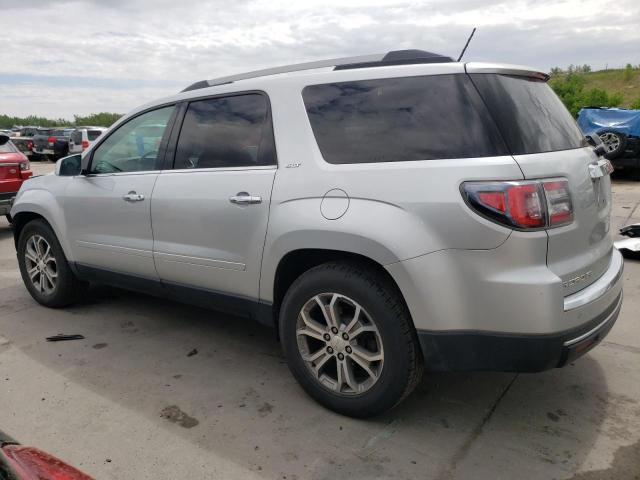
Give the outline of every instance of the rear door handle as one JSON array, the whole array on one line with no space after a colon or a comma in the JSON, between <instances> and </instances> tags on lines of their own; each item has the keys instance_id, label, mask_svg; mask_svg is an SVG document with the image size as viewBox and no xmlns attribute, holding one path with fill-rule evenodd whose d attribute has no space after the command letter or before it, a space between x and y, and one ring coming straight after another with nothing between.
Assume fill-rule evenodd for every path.
<instances>
[{"instance_id":1,"label":"rear door handle","mask_svg":"<svg viewBox=\"0 0 640 480\"><path fill-rule=\"evenodd\" d=\"M143 201L145 197L144 196L143 194L137 194L135 191L131 191L127 194L123 195L123 199L128 202L134 202Z\"/></svg>"}]
</instances>

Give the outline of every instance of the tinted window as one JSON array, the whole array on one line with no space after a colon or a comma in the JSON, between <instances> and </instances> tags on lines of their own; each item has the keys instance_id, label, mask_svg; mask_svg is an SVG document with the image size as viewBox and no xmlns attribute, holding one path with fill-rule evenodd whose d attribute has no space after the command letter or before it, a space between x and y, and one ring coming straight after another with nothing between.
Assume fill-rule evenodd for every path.
<instances>
[{"instance_id":1,"label":"tinted window","mask_svg":"<svg viewBox=\"0 0 640 480\"><path fill-rule=\"evenodd\" d=\"M89 141L93 141L97 139L102 133L102 131L98 130L88 130L87 133L88 139Z\"/></svg>"},{"instance_id":2,"label":"tinted window","mask_svg":"<svg viewBox=\"0 0 640 480\"><path fill-rule=\"evenodd\" d=\"M303 90L303 97L314 134L325 160L335 164L404 161L494 156L507 154L494 123L485 109L477 92L466 75L440 75L435 76L382 79L309 86Z\"/></svg>"},{"instance_id":3,"label":"tinted window","mask_svg":"<svg viewBox=\"0 0 640 480\"><path fill-rule=\"evenodd\" d=\"M263 94L249 94L220 98L215 98L190 102L185 116L177 146L174 169L192 168L213 168L267 165L275 163L272 145L272 136L267 99Z\"/></svg>"},{"instance_id":4,"label":"tinted window","mask_svg":"<svg viewBox=\"0 0 640 480\"><path fill-rule=\"evenodd\" d=\"M91 173L103 173L126 172L155 170L160 168L158 154L160 143L174 108L170 106L142 114L128 121L111 134L95 151L91 163Z\"/></svg>"},{"instance_id":5,"label":"tinted window","mask_svg":"<svg viewBox=\"0 0 640 480\"><path fill-rule=\"evenodd\" d=\"M493 74L472 74L472 78L497 123L512 154L526 154L579 148L585 145L584 137L575 121L557 96L544 81L522 77Z\"/></svg>"}]
</instances>

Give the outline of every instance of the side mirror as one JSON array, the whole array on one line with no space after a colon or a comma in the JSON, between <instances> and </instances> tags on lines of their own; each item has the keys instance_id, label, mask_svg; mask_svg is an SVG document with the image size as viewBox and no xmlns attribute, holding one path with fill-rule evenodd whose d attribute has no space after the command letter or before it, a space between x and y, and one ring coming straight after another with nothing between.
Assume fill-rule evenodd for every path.
<instances>
[{"instance_id":1,"label":"side mirror","mask_svg":"<svg viewBox=\"0 0 640 480\"><path fill-rule=\"evenodd\" d=\"M594 149L594 151L598 157L605 155L607 152L606 148L600 137L596 134L590 134L585 135L587 141Z\"/></svg>"},{"instance_id":2,"label":"side mirror","mask_svg":"<svg viewBox=\"0 0 640 480\"><path fill-rule=\"evenodd\" d=\"M10 137L4 134L0 134L0 146L6 144L10 139Z\"/></svg>"},{"instance_id":3,"label":"side mirror","mask_svg":"<svg viewBox=\"0 0 640 480\"><path fill-rule=\"evenodd\" d=\"M62 158L56 162L55 174L59 176L75 176L80 175L81 171L81 154L76 154Z\"/></svg>"}]
</instances>

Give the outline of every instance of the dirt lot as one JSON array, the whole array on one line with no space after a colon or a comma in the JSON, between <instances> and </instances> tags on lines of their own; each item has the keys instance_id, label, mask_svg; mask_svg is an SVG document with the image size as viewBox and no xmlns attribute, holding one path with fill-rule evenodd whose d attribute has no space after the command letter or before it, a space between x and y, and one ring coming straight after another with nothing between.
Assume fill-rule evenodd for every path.
<instances>
[{"instance_id":1,"label":"dirt lot","mask_svg":"<svg viewBox=\"0 0 640 480\"><path fill-rule=\"evenodd\" d=\"M640 262L626 261L624 307L618 322L602 345L569 367L540 374L471 373L427 375L418 390L402 405L382 417L367 421L351 420L324 410L306 396L287 370L272 331L250 322L154 298L103 287L94 288L82 304L60 311L40 307L28 296L18 273L11 229L2 218L0 228L0 429L22 442L41 447L78 466L99 479L252 479L398 478L459 479L638 479L640 470ZM640 183L617 179L614 188L614 227L640 219ZM47 344L44 337L58 333L81 333L87 340ZM51 170L51 165L34 164L37 171Z\"/></svg>"}]
</instances>

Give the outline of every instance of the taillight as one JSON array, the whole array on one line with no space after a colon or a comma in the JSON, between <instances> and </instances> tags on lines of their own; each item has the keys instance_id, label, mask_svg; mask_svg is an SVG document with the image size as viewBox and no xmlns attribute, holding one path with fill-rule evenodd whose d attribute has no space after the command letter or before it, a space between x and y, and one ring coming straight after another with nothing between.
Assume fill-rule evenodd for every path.
<instances>
[{"instance_id":1,"label":"taillight","mask_svg":"<svg viewBox=\"0 0 640 480\"><path fill-rule=\"evenodd\" d=\"M30 166L29 162L22 162L19 164L21 172L22 171L29 170Z\"/></svg>"},{"instance_id":2,"label":"taillight","mask_svg":"<svg viewBox=\"0 0 640 480\"><path fill-rule=\"evenodd\" d=\"M521 229L538 229L548 227L554 227L567 224L573 221L573 210L568 183L565 179L554 179L552 180L528 181L465 182L462 186L462 191L468 203L473 209L492 220L510 227Z\"/></svg>"},{"instance_id":3,"label":"taillight","mask_svg":"<svg viewBox=\"0 0 640 480\"><path fill-rule=\"evenodd\" d=\"M34 146L32 141L28 141L30 142L27 142L27 147L28 151L32 151L33 150L33 146Z\"/></svg>"},{"instance_id":4,"label":"taillight","mask_svg":"<svg viewBox=\"0 0 640 480\"><path fill-rule=\"evenodd\" d=\"M83 140L82 143L82 147L83 151L87 149L89 146L89 141L87 140Z\"/></svg>"},{"instance_id":5,"label":"taillight","mask_svg":"<svg viewBox=\"0 0 640 480\"><path fill-rule=\"evenodd\" d=\"M50 137L49 136L48 141L49 146L53 146L55 144L56 140L56 138L54 137Z\"/></svg>"},{"instance_id":6,"label":"taillight","mask_svg":"<svg viewBox=\"0 0 640 480\"><path fill-rule=\"evenodd\" d=\"M7 465L12 473L21 480L93 480L89 476L70 466L58 459L46 453L34 448L15 445L9 445L0 450L0 457L4 454ZM3 464L0 458L0 467Z\"/></svg>"},{"instance_id":7,"label":"taillight","mask_svg":"<svg viewBox=\"0 0 640 480\"><path fill-rule=\"evenodd\" d=\"M545 194L550 227L551 226L557 226L567 224L573 222L573 208L567 180L559 180L557 181L551 181L543 182L543 186Z\"/></svg>"}]
</instances>

